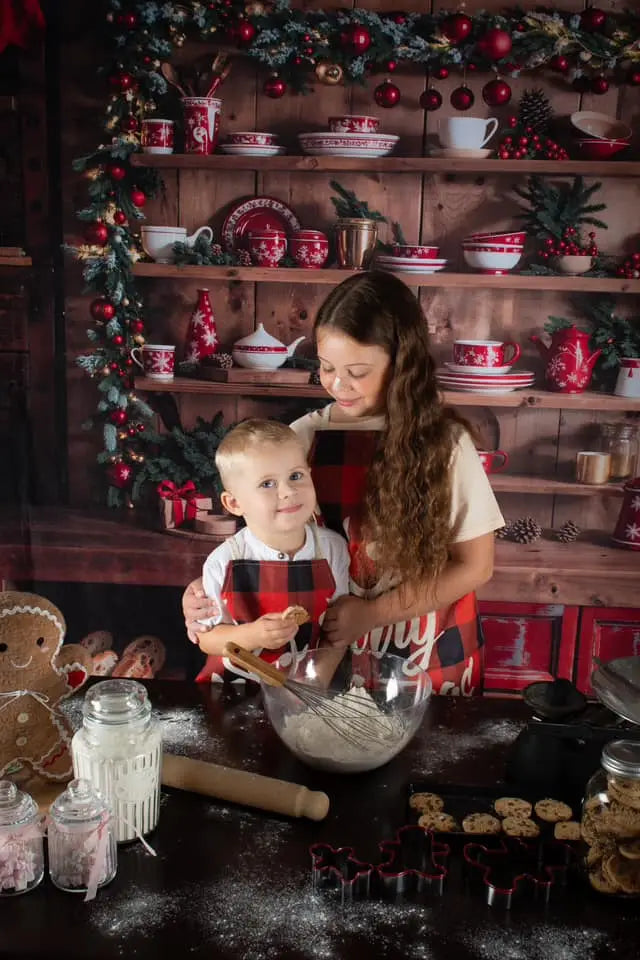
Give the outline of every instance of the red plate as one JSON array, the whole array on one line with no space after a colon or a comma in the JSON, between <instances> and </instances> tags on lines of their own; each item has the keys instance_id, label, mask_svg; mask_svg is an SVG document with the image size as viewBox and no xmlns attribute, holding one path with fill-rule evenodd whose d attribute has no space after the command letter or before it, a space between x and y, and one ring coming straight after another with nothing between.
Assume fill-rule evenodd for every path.
<instances>
[{"instance_id":1,"label":"red plate","mask_svg":"<svg viewBox=\"0 0 640 960\"><path fill-rule=\"evenodd\" d=\"M249 231L259 231L267 229L277 229L282 230L288 235L300 229L301 225L295 214L288 206L278 199L266 196L258 196L238 202L231 210L224 221L222 229L222 239L224 247L229 251L246 247Z\"/></svg>"}]
</instances>

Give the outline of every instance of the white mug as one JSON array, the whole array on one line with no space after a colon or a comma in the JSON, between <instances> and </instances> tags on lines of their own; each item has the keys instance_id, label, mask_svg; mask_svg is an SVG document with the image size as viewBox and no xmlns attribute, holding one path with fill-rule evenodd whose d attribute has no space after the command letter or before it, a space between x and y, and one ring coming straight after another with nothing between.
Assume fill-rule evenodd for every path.
<instances>
[{"instance_id":1,"label":"white mug","mask_svg":"<svg viewBox=\"0 0 640 960\"><path fill-rule=\"evenodd\" d=\"M635 399L640 399L640 358L625 358L620 359L620 366L616 384L614 391L614 395Z\"/></svg>"},{"instance_id":2,"label":"white mug","mask_svg":"<svg viewBox=\"0 0 640 960\"><path fill-rule=\"evenodd\" d=\"M439 125L439 136L442 146L446 148L465 149L478 149L483 147L495 133L499 122L497 118L456 117L441 118Z\"/></svg>"},{"instance_id":3,"label":"white mug","mask_svg":"<svg viewBox=\"0 0 640 960\"><path fill-rule=\"evenodd\" d=\"M145 253L158 263L171 263L174 259L172 245L178 242L192 246L201 234L207 234L210 243L213 239L213 232L209 226L203 226L196 230L193 234L188 236L185 228L170 226L142 226L141 231L142 245Z\"/></svg>"}]
</instances>

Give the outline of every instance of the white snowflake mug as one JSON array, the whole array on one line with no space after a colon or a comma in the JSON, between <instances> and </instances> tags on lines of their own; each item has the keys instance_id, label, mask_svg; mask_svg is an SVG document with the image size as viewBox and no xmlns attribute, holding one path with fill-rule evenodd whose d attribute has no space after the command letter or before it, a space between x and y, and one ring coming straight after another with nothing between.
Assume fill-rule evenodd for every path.
<instances>
[{"instance_id":1,"label":"white snowflake mug","mask_svg":"<svg viewBox=\"0 0 640 960\"><path fill-rule=\"evenodd\" d=\"M131 350L131 356L134 361L143 371L145 376L150 379L162 381L170 381L174 378L175 355L175 346L163 344L145 344L141 347L136 347Z\"/></svg>"}]
</instances>

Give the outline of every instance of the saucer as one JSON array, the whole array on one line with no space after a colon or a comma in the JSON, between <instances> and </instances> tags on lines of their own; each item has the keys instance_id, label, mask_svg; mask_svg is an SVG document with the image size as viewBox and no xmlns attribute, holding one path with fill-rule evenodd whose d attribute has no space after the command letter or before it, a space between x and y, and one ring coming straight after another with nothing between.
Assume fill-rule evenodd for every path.
<instances>
[{"instance_id":1,"label":"saucer","mask_svg":"<svg viewBox=\"0 0 640 960\"><path fill-rule=\"evenodd\" d=\"M501 375L508 374L512 368L512 364L503 366L491 367L475 367L468 365L460 365L450 362L445 362L444 366L454 373L470 374L475 376L492 375Z\"/></svg>"},{"instance_id":2,"label":"saucer","mask_svg":"<svg viewBox=\"0 0 640 960\"><path fill-rule=\"evenodd\" d=\"M468 159L484 159L488 157L493 153L493 149L489 148L476 149L458 148L432 148L430 151L430 156L434 157Z\"/></svg>"}]
</instances>

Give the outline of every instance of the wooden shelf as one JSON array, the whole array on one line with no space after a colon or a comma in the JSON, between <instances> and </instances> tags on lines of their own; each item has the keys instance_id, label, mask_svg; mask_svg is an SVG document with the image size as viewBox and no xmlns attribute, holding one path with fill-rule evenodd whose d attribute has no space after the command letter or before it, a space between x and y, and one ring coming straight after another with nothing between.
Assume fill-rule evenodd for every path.
<instances>
[{"instance_id":1,"label":"wooden shelf","mask_svg":"<svg viewBox=\"0 0 640 960\"><path fill-rule=\"evenodd\" d=\"M544 390L526 389L503 395L480 395L446 391L442 392L446 402L456 406L517 407L640 412L640 402L617 396L587 391L577 395L556 393ZM238 383L221 383L178 376L170 381L159 381L144 377L136 377L135 382L136 389L159 393L259 396L308 397L328 399L326 392L320 385L257 385Z\"/></svg>"},{"instance_id":2,"label":"wooden shelf","mask_svg":"<svg viewBox=\"0 0 640 960\"><path fill-rule=\"evenodd\" d=\"M623 492L622 484L615 484L591 485L540 476L503 474L489 475L490 482L494 492L501 493L530 494L539 494L559 496L592 496L617 497L622 496Z\"/></svg>"},{"instance_id":3,"label":"wooden shelf","mask_svg":"<svg viewBox=\"0 0 640 960\"><path fill-rule=\"evenodd\" d=\"M32 266L32 257L26 256L0 256L0 268L6 267L11 268L24 268Z\"/></svg>"},{"instance_id":4,"label":"wooden shelf","mask_svg":"<svg viewBox=\"0 0 640 960\"><path fill-rule=\"evenodd\" d=\"M138 153L131 156L131 165L161 169L193 169L217 171L228 170L253 170L266 173L271 171L304 172L360 172L458 174L481 175L485 174L518 175L524 174L577 175L600 177L640 177L640 161L595 161L573 160L562 161L538 160L461 159L456 158L401 157L364 158L284 155L270 158L220 155L206 156L191 154L151 155Z\"/></svg>"},{"instance_id":5,"label":"wooden shelf","mask_svg":"<svg viewBox=\"0 0 640 960\"><path fill-rule=\"evenodd\" d=\"M146 527L137 509L124 516L108 509L91 511L61 507L31 509L22 518L13 510L0 510L0 579L136 585L168 585L182 587L201 573L203 560L216 544L214 540L169 535ZM636 552L612 547L608 536L601 533L585 533L584 538L568 545L546 539L527 545L497 541L494 576L479 592L479 598L495 600L496 596L512 602L550 603L601 606L636 606L640 560Z\"/></svg>"},{"instance_id":6,"label":"wooden shelf","mask_svg":"<svg viewBox=\"0 0 640 960\"><path fill-rule=\"evenodd\" d=\"M572 292L605 292L623 294L640 294L640 281L616 278L554 277L513 274L494 276L477 273L449 273L445 271L433 274L396 273L407 285L434 288L541 290ZM182 265L139 262L133 265L133 273L139 277L195 280L213 282L253 282L327 284L337 284L358 271L334 268L314 270L299 268L274 268Z\"/></svg>"}]
</instances>

